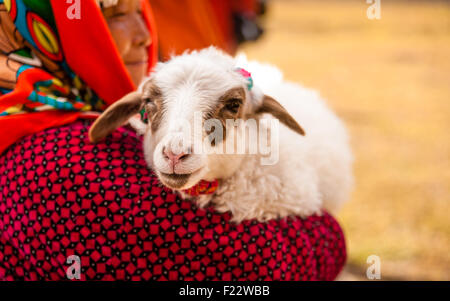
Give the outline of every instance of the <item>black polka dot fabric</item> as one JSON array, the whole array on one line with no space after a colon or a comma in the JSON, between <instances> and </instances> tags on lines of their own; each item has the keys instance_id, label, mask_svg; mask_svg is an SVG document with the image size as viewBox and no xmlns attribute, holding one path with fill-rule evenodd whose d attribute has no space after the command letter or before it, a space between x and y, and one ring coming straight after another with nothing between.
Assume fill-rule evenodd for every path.
<instances>
[{"instance_id":1,"label":"black polka dot fabric","mask_svg":"<svg viewBox=\"0 0 450 301\"><path fill-rule=\"evenodd\" d=\"M82 280L334 280L346 261L346 251L343 233L335 219L327 213L305 219L291 218L263 223L250 220L237 225L230 222L230 214L218 214L213 208L199 209L189 201L180 199L176 194L161 185L156 177L147 167L142 156L141 142L132 131L122 128L116 131L103 142L96 145L89 143L87 136L89 121L80 121L61 127L51 129L26 137L0 155L0 280L67 280L68 256L75 255L79 257L81 265L80 274Z\"/></svg>"}]
</instances>

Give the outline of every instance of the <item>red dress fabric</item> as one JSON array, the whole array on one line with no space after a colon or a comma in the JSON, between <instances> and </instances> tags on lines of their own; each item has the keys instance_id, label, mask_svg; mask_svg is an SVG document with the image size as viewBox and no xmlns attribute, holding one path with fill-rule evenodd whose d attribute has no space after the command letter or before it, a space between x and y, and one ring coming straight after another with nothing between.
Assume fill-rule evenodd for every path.
<instances>
[{"instance_id":1,"label":"red dress fabric","mask_svg":"<svg viewBox=\"0 0 450 301\"><path fill-rule=\"evenodd\" d=\"M0 280L59 280L66 279L67 257L77 254L81 260L81 279L118 280L334 280L346 261L346 251L343 233L335 219L327 213L305 219L293 218L262 223L251 221L235 224L230 223L230 215L216 213L213 208L199 209L191 202L180 198L170 190L161 186L156 176L147 168L142 155L141 142L131 130L120 128L100 144L91 144L88 140L89 121L79 121L61 127L48 129L22 139L0 156Z\"/></svg>"}]
</instances>

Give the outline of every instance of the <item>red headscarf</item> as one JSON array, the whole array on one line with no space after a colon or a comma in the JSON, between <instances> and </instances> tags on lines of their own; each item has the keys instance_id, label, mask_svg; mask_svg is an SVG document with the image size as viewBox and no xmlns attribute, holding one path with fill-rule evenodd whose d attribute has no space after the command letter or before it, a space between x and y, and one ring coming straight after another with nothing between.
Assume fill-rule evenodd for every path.
<instances>
[{"instance_id":1,"label":"red headscarf","mask_svg":"<svg viewBox=\"0 0 450 301\"><path fill-rule=\"evenodd\" d=\"M80 4L80 19L68 18L68 10L73 5L60 0L0 0L0 61L0 153L21 137L52 127L72 122L88 111L103 109L129 92L133 91L135 87L121 59L100 9L94 0L83 0ZM152 43L149 48L149 68L153 67L157 60L157 40L153 16L149 3L142 0L142 13L152 38Z\"/></svg>"}]
</instances>

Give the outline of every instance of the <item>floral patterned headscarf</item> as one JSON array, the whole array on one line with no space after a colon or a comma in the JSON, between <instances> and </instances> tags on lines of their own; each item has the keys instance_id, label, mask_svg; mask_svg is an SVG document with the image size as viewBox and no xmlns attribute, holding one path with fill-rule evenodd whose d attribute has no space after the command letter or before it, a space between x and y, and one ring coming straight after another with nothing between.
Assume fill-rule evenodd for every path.
<instances>
[{"instance_id":1,"label":"floral patterned headscarf","mask_svg":"<svg viewBox=\"0 0 450 301\"><path fill-rule=\"evenodd\" d=\"M47 128L68 123L91 111L100 111L127 93L135 89L134 85L122 61L100 10L97 0L81 0L70 3L60 0L0 0L0 153L10 145L23 136L37 132ZM143 16L149 29L153 42L149 48L149 69L156 63L157 55L156 34L150 7L147 1L142 1ZM78 5L79 15L73 15L74 5Z\"/></svg>"}]
</instances>

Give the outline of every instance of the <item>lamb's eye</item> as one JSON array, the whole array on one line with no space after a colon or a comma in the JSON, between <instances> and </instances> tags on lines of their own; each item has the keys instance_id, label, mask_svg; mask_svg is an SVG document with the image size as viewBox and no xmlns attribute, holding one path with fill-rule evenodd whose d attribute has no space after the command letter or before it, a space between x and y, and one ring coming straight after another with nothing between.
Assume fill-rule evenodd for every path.
<instances>
[{"instance_id":1,"label":"lamb's eye","mask_svg":"<svg viewBox=\"0 0 450 301\"><path fill-rule=\"evenodd\" d=\"M242 103L242 100L237 98L235 99L230 99L227 103L225 107L228 110L234 113L237 113Z\"/></svg>"},{"instance_id":2,"label":"lamb's eye","mask_svg":"<svg viewBox=\"0 0 450 301\"><path fill-rule=\"evenodd\" d=\"M148 104L152 102L152 99L149 97L144 97L143 100L145 104Z\"/></svg>"}]
</instances>

